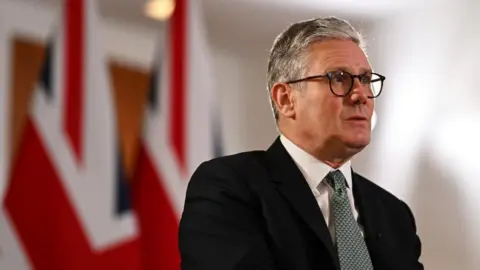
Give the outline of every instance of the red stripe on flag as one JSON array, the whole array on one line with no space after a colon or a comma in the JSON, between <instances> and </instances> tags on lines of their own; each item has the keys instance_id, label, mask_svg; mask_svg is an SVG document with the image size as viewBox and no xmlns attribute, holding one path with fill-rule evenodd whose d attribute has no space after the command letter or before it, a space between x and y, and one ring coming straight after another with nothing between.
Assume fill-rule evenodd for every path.
<instances>
[{"instance_id":1,"label":"red stripe on flag","mask_svg":"<svg viewBox=\"0 0 480 270\"><path fill-rule=\"evenodd\" d=\"M82 161L82 152L83 110L84 67L84 49L85 45L84 34L84 0L66 0L64 15L65 27L65 57L65 76L66 80L65 85L65 110L66 114L64 120L64 127L67 137L71 144L78 161Z\"/></svg>"},{"instance_id":2,"label":"red stripe on flag","mask_svg":"<svg viewBox=\"0 0 480 270\"><path fill-rule=\"evenodd\" d=\"M186 118L186 108L185 104L186 100L186 65L187 41L187 9L185 0L177 0L175 10L171 19L170 42L171 42L170 46L172 54L171 67L172 76L171 87L171 102L170 104L171 112L170 116L171 120L170 134L174 149L176 155L181 169L184 170L186 166L185 140Z\"/></svg>"},{"instance_id":3,"label":"red stripe on flag","mask_svg":"<svg viewBox=\"0 0 480 270\"><path fill-rule=\"evenodd\" d=\"M141 232L140 242L143 258L143 269L151 269L176 270L180 269L180 256L178 246L178 221L169 196L162 183L163 176L156 169L151 157L142 144L139 159L139 163L133 184L133 204L138 216L140 232Z\"/></svg>"},{"instance_id":4,"label":"red stripe on flag","mask_svg":"<svg viewBox=\"0 0 480 270\"><path fill-rule=\"evenodd\" d=\"M4 206L10 217L24 249L32 265L31 269L42 270L70 270L101 269L140 270L139 240L133 240L109 247L106 251L93 250L89 243L84 231L56 170L31 119L28 117L24 133L24 139L19 150L16 162L12 168L10 185L7 191Z\"/></svg>"}]
</instances>

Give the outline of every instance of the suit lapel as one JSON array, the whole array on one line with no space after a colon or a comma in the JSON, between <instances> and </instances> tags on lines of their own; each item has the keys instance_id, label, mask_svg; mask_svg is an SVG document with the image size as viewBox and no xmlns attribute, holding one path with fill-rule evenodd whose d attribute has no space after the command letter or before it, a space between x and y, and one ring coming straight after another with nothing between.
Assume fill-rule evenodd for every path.
<instances>
[{"instance_id":1,"label":"suit lapel","mask_svg":"<svg viewBox=\"0 0 480 270\"><path fill-rule=\"evenodd\" d=\"M379 215L378 211L382 209L379 208L378 201L374 194L372 194L365 181L367 181L357 174L352 170L352 174L353 192L356 205L359 211L360 222L364 228L365 238L369 239L372 238L376 238L378 235L378 225L379 220L375 218Z\"/></svg>"},{"instance_id":2,"label":"suit lapel","mask_svg":"<svg viewBox=\"0 0 480 270\"><path fill-rule=\"evenodd\" d=\"M267 151L267 161L269 168L269 172L280 193L284 196L294 209L309 226L321 240L330 254L333 261L339 270L339 265L337 253L334 247L327 225L320 209L305 179L296 165L278 138Z\"/></svg>"}]
</instances>

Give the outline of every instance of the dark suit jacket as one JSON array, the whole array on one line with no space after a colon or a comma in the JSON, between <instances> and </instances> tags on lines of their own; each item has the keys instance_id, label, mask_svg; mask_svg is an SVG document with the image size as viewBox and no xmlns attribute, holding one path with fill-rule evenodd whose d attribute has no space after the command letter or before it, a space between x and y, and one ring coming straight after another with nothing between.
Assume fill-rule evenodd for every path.
<instances>
[{"instance_id":1,"label":"dark suit jacket","mask_svg":"<svg viewBox=\"0 0 480 270\"><path fill-rule=\"evenodd\" d=\"M187 191L185 205L179 228L179 246L182 260L181 265L183 270L277 269L314 270L340 269L337 254L321 211L305 179L278 138L267 151L253 151L215 159L201 164L191 178ZM366 241L375 270L411 270L424 269L419 260L421 244L416 232L416 226L412 213L406 204L375 184L353 172L353 192L359 213L360 221L364 229Z\"/></svg>"}]
</instances>

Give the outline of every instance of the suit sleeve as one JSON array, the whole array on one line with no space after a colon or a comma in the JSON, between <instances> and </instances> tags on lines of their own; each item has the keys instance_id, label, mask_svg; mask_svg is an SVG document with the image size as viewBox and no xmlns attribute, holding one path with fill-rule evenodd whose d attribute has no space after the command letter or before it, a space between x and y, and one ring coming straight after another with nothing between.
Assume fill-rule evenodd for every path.
<instances>
[{"instance_id":1,"label":"suit sleeve","mask_svg":"<svg viewBox=\"0 0 480 270\"><path fill-rule=\"evenodd\" d=\"M423 264L420 261L420 259L422 247L421 241L417 233L417 229L415 219L413 214L411 210L407 204L403 203L408 213L409 217L411 221L412 231L411 237L412 241L411 240L412 246L412 250L414 258L414 268L411 269L418 270L423 270L424 268Z\"/></svg>"},{"instance_id":2,"label":"suit sleeve","mask_svg":"<svg viewBox=\"0 0 480 270\"><path fill-rule=\"evenodd\" d=\"M186 195L185 205L179 228L179 246L181 258L181 269L186 270L195 270L206 269L210 270L249 269L274 269L272 259L262 232L261 222L261 215L257 214L258 209L252 194L245 182L241 180L233 170L218 160L214 160L202 164L195 172L190 180Z\"/></svg>"}]
</instances>

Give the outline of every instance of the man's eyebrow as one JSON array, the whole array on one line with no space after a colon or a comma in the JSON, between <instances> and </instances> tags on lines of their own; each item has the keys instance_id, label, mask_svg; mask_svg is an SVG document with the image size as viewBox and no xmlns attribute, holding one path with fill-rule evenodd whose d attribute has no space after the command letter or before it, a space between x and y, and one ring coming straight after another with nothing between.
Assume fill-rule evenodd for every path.
<instances>
[{"instance_id":1,"label":"man's eyebrow","mask_svg":"<svg viewBox=\"0 0 480 270\"><path fill-rule=\"evenodd\" d=\"M362 74L367 73L372 73L373 72L372 68L361 68L360 71Z\"/></svg>"}]
</instances>

